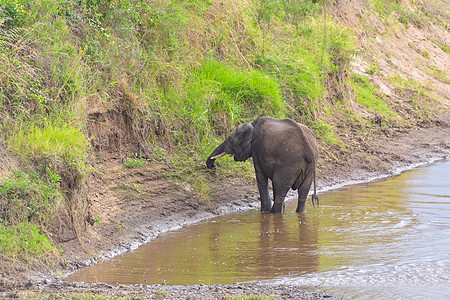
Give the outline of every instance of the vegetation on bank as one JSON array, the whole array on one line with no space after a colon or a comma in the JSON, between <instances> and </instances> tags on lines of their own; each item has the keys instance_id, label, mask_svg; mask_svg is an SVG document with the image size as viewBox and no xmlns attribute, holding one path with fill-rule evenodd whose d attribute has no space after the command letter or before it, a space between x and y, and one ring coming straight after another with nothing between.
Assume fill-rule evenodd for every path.
<instances>
[{"instance_id":1,"label":"vegetation on bank","mask_svg":"<svg viewBox=\"0 0 450 300\"><path fill-rule=\"evenodd\" d=\"M93 146L104 132L105 116L120 114L132 124L123 130L133 131L151 150L143 153L121 153L128 158L123 165L130 168L153 162L169 164L173 168L172 179L187 181L206 199L209 194L207 181L200 167L211 150L238 124L252 120L261 115L293 118L314 129L323 149L346 151L345 134L339 134L337 126L371 132L378 126L406 125L427 113L425 102L431 98L427 89L400 76L389 78L400 94L406 89L413 94L409 109L414 117L406 117L392 105L392 100L377 89L368 77L379 72L375 61L363 74L353 74L352 63L357 55L362 56L354 32L334 20L332 11L339 8L329 1L246 0L238 1L186 0L182 1L80 0L0 0L0 120L1 124L0 157L16 161L0 179L0 254L5 260L33 262L37 257L44 260L59 251L46 235L48 226L60 206L73 207L72 191L87 177L94 159L104 151L117 151L114 145L107 145L99 150ZM426 27L429 22L439 24L446 22L440 16L430 16L424 6L413 1L368 0L363 2L371 14L396 26ZM232 164L232 159L225 157L221 163L230 167L219 170L224 177L234 173L252 173L251 164ZM442 80L448 80L447 73L435 68L432 73ZM448 45L442 44L441 48L448 53Z\"/></svg>"}]
</instances>

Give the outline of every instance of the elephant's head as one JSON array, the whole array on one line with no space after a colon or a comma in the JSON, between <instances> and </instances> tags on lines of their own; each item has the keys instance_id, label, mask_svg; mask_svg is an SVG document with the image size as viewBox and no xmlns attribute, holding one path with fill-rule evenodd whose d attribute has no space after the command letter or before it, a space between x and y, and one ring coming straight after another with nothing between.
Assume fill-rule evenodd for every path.
<instances>
[{"instance_id":1,"label":"elephant's head","mask_svg":"<svg viewBox=\"0 0 450 300\"><path fill-rule=\"evenodd\" d=\"M251 145L253 129L253 125L249 122L244 124L239 125L226 140L215 149L208 158L206 162L207 167L211 169L215 167L214 161L219 158L228 154L235 157L234 158L235 161L244 161L251 157Z\"/></svg>"}]
</instances>

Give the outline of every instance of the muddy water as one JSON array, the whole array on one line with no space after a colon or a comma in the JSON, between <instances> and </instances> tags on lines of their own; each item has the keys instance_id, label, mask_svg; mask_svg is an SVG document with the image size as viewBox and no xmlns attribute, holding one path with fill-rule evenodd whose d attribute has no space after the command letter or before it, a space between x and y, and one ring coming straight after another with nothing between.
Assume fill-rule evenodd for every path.
<instances>
[{"instance_id":1,"label":"muddy water","mask_svg":"<svg viewBox=\"0 0 450 300\"><path fill-rule=\"evenodd\" d=\"M311 290L326 292L343 299L450 299L450 161L444 161L410 171L386 181L350 186L320 195L321 209L313 209L309 203L305 214L295 214L295 201L288 202L287 213L283 215L261 215L258 211L254 211L221 217L160 236L150 243L117 258L83 269L71 276L68 280L89 282L128 283L205 284L262 281L271 284L287 284L298 285Z\"/></svg>"}]
</instances>

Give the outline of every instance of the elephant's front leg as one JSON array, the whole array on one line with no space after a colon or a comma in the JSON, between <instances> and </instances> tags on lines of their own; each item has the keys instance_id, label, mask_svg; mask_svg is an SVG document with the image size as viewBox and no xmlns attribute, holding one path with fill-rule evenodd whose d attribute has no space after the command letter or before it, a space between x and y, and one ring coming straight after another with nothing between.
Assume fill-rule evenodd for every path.
<instances>
[{"instance_id":1,"label":"elephant's front leg","mask_svg":"<svg viewBox=\"0 0 450 300\"><path fill-rule=\"evenodd\" d=\"M270 212L271 206L271 202L269 194L268 182L268 178L260 171L255 170L258 188L260 196L261 206L261 212L266 213Z\"/></svg>"}]
</instances>

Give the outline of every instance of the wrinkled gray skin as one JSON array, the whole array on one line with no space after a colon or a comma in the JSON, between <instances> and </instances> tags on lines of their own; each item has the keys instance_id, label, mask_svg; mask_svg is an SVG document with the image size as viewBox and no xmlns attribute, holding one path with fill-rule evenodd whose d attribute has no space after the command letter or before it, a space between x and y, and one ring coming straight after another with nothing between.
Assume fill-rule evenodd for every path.
<instances>
[{"instance_id":1,"label":"wrinkled gray skin","mask_svg":"<svg viewBox=\"0 0 450 300\"><path fill-rule=\"evenodd\" d=\"M252 156L261 202L261 212L279 213L284 211L284 199L290 188L298 191L298 203L297 212L304 212L306 199L313 181L314 182L313 206L315 198L319 202L316 195L315 176L316 164L318 156L318 150L315 135L309 128L290 119L276 119L269 117L260 117L254 121L239 125L228 138L211 153L206 162L207 168L215 168L215 160L227 154L234 155L234 161L245 161ZM269 194L268 179L272 180L274 202L272 206Z\"/></svg>"}]
</instances>

